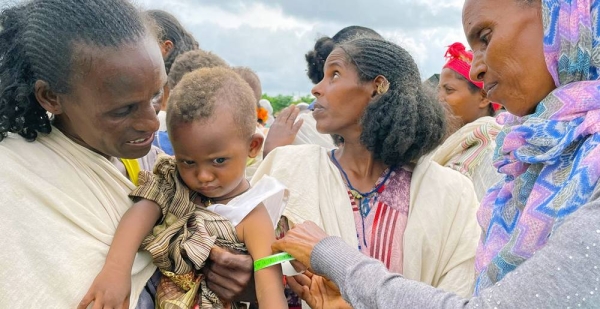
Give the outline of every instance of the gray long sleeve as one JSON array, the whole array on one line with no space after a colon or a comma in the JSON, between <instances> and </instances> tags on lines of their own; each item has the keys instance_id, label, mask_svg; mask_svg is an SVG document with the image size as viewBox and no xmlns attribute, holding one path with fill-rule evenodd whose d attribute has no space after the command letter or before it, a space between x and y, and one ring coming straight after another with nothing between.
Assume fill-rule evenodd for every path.
<instances>
[{"instance_id":1,"label":"gray long sleeve","mask_svg":"<svg viewBox=\"0 0 600 309\"><path fill-rule=\"evenodd\" d=\"M315 271L331 279L339 286L343 296L354 308L525 308L600 308L600 201L595 201L585 205L567 218L563 224L556 230L545 247L494 286L483 291L481 296L465 299L451 293L445 292L422 283L405 279L400 275L391 273L377 260L365 256L336 237L329 237L316 244L311 257L311 264Z\"/></svg>"}]
</instances>

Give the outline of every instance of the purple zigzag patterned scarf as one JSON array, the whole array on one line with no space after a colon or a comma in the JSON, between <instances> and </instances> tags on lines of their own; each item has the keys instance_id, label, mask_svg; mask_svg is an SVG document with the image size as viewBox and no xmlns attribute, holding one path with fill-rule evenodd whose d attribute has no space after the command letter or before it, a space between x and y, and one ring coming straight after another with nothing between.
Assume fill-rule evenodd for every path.
<instances>
[{"instance_id":1,"label":"purple zigzag patterned scarf","mask_svg":"<svg viewBox=\"0 0 600 309\"><path fill-rule=\"evenodd\" d=\"M478 213L478 219L484 231L476 257L477 280L475 294L499 281L545 245L553 230L558 227L563 219L587 202L600 177L600 57L599 0L542 0L542 8L544 28L544 50L547 66L558 88L539 103L534 114L521 117L506 114L498 120L506 126L498 136L494 164L505 176L505 181L496 185L489 190Z\"/></svg>"}]
</instances>

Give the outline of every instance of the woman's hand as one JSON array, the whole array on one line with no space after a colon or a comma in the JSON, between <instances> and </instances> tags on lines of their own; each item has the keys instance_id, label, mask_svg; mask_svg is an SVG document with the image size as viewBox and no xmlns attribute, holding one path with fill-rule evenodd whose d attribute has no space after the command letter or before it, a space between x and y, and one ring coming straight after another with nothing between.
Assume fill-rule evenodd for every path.
<instances>
[{"instance_id":1,"label":"woman's hand","mask_svg":"<svg viewBox=\"0 0 600 309\"><path fill-rule=\"evenodd\" d=\"M208 263L203 269L207 282L208 288L221 298L228 301L233 301L239 299L245 301L252 301L256 299L254 292L254 285L249 283L253 282L252 278L253 272L253 260L249 255L231 252L225 249L218 247L213 247L210 253ZM243 297L240 295L243 293Z\"/></svg>"},{"instance_id":2,"label":"woman's hand","mask_svg":"<svg viewBox=\"0 0 600 309\"><path fill-rule=\"evenodd\" d=\"M105 265L93 282L92 285L82 300L77 308L80 309L86 309L90 303L94 303L92 309L100 309L104 308L117 309L125 309L129 308L129 301L131 290L131 275L130 271Z\"/></svg>"},{"instance_id":3,"label":"woman's hand","mask_svg":"<svg viewBox=\"0 0 600 309\"><path fill-rule=\"evenodd\" d=\"M291 289L309 305L312 309L351 309L352 307L343 299L337 286L331 281L321 276L315 275L308 271L305 272L305 273L291 277L287 277L287 282Z\"/></svg>"},{"instance_id":4,"label":"woman's hand","mask_svg":"<svg viewBox=\"0 0 600 309\"><path fill-rule=\"evenodd\" d=\"M294 105L284 108L270 127L264 144L263 155L265 157L275 148L292 144L304 120L295 121L301 111Z\"/></svg>"},{"instance_id":5,"label":"woman's hand","mask_svg":"<svg viewBox=\"0 0 600 309\"><path fill-rule=\"evenodd\" d=\"M290 230L286 234L283 238L273 243L272 248L274 252L286 252L293 256L298 261L312 270L310 263L310 257L315 245L328 236L322 229L313 222L307 221L295 226Z\"/></svg>"}]
</instances>

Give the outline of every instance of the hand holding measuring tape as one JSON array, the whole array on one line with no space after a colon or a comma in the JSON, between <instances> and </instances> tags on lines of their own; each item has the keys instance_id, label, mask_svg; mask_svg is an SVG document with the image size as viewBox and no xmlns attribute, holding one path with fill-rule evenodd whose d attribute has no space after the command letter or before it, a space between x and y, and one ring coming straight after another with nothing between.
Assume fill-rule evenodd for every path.
<instances>
[{"instance_id":1,"label":"hand holding measuring tape","mask_svg":"<svg viewBox=\"0 0 600 309\"><path fill-rule=\"evenodd\" d=\"M279 264L281 264L282 268L283 275L288 276L294 276L303 273L304 271L299 272L291 265L290 261L294 260L296 259L286 252L282 252L277 254L276 254L259 259L254 262L254 271L256 272L262 269Z\"/></svg>"}]
</instances>

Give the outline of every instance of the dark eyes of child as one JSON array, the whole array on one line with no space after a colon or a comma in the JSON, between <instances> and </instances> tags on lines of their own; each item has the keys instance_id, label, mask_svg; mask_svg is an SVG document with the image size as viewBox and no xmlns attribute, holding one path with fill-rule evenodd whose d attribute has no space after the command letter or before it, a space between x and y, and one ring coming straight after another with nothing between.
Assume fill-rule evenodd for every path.
<instances>
[{"instance_id":1,"label":"dark eyes of child","mask_svg":"<svg viewBox=\"0 0 600 309\"><path fill-rule=\"evenodd\" d=\"M219 165L225 163L226 161L226 159L224 158L218 158L213 160L214 163Z\"/></svg>"},{"instance_id":2,"label":"dark eyes of child","mask_svg":"<svg viewBox=\"0 0 600 309\"><path fill-rule=\"evenodd\" d=\"M181 162L185 165L194 165L195 163L194 161L186 160L182 160Z\"/></svg>"}]
</instances>

